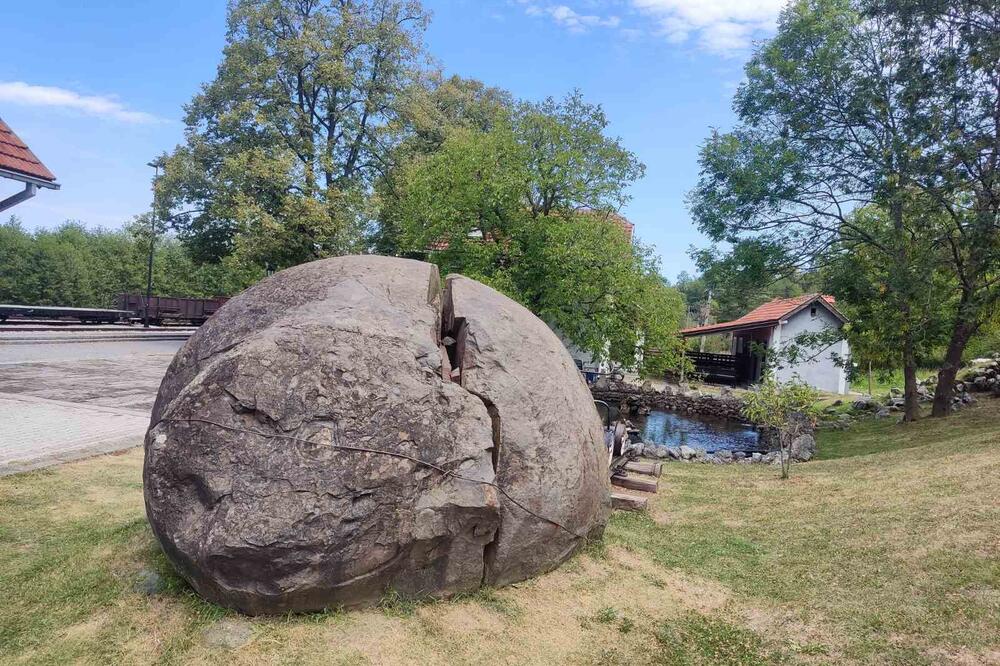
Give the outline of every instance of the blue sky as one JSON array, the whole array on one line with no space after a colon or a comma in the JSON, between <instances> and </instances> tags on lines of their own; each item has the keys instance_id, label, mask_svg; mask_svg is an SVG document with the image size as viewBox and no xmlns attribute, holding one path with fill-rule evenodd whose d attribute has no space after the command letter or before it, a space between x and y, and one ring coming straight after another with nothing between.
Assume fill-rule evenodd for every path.
<instances>
[{"instance_id":1,"label":"blue sky","mask_svg":"<svg viewBox=\"0 0 1000 666\"><path fill-rule=\"evenodd\" d=\"M687 248L706 244L691 224L683 199L697 178L697 149L711 128L731 126L730 98L740 79L751 42L771 35L781 0L424 0L433 17L425 38L428 50L445 72L477 78L527 99L560 96L578 87L589 101L603 104L611 122L611 130L647 165L646 177L631 188L632 201L624 210L642 240L655 246L662 258L662 272L669 278L692 267ZM0 20L5 27L5 55L0 61L0 114L58 177L63 189L44 192L13 210L28 228L51 227L71 218L92 226L116 227L149 207L151 170L145 163L182 140L182 107L203 83L213 78L225 37L225 3L221 0L122 3L118 0L52 1L45 3L3 3ZM14 184L0 180L0 196L14 192Z\"/></svg>"}]
</instances>

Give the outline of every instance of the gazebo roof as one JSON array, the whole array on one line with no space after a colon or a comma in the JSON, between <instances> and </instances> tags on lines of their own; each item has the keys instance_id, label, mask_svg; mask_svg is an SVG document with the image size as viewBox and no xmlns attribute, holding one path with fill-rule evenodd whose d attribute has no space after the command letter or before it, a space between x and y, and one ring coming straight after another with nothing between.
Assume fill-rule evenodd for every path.
<instances>
[{"instance_id":1,"label":"gazebo roof","mask_svg":"<svg viewBox=\"0 0 1000 666\"><path fill-rule=\"evenodd\" d=\"M771 327L800 310L816 302L821 303L835 316L843 322L848 320L835 308L835 297L814 293L790 298L776 298L760 306L736 320L698 327L694 327L681 330L681 336L688 337L711 334Z\"/></svg>"}]
</instances>

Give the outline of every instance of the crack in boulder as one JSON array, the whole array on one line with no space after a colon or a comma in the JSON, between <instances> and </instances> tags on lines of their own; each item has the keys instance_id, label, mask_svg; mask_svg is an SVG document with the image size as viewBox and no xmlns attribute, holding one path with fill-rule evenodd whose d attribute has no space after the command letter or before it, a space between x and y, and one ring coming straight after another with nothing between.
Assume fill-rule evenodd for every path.
<instances>
[{"instance_id":1,"label":"crack in boulder","mask_svg":"<svg viewBox=\"0 0 1000 666\"><path fill-rule=\"evenodd\" d=\"M443 289L436 265L377 255L320 260L275 274L223 306L181 350L163 380L146 443L143 480L147 515L157 541L183 577L207 600L251 614L371 605L389 589L405 597L440 597L520 580L554 568L606 520L607 472L596 412L567 352L543 323L522 307L480 283L450 275ZM227 349L200 363L197 350Z\"/></svg>"},{"instance_id":2,"label":"crack in boulder","mask_svg":"<svg viewBox=\"0 0 1000 666\"><path fill-rule=\"evenodd\" d=\"M499 410L495 404L484 395L470 389L464 385L464 359L466 344L469 333L469 325L465 318L455 316L450 281L445 287L441 315L441 334L442 346L446 353L442 358L442 368L448 367L447 378L460 385L482 402L490 418L492 434L491 460L495 481L499 472L499 461L502 437L502 428ZM503 514L497 506L498 523L490 541L483 546L483 569L481 585L487 586L496 556L497 546L502 528L502 520Z\"/></svg>"}]
</instances>

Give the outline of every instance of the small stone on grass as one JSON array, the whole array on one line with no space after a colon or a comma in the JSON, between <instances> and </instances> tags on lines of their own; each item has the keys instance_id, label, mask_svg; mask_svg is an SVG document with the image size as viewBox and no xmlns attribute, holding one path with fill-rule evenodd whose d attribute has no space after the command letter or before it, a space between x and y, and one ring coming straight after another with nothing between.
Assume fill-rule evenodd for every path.
<instances>
[{"instance_id":1,"label":"small stone on grass","mask_svg":"<svg viewBox=\"0 0 1000 666\"><path fill-rule=\"evenodd\" d=\"M138 575L133 588L138 592L150 596L154 596L165 590L165 582L161 575L155 571L148 569L142 569Z\"/></svg>"},{"instance_id":2,"label":"small stone on grass","mask_svg":"<svg viewBox=\"0 0 1000 666\"><path fill-rule=\"evenodd\" d=\"M204 630L202 637L206 646L230 649L236 649L248 643L252 637L252 626L244 620L233 618L224 618Z\"/></svg>"}]
</instances>

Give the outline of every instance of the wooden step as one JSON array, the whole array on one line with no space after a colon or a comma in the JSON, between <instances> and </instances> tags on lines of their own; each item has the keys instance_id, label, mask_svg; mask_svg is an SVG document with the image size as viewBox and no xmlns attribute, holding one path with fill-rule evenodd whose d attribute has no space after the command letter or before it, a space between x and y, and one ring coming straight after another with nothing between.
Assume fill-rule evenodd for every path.
<instances>
[{"instance_id":1,"label":"wooden step","mask_svg":"<svg viewBox=\"0 0 1000 666\"><path fill-rule=\"evenodd\" d=\"M657 479L626 476L612 476L611 481L612 485L631 490L653 493L657 493L658 483Z\"/></svg>"},{"instance_id":2,"label":"wooden step","mask_svg":"<svg viewBox=\"0 0 1000 666\"><path fill-rule=\"evenodd\" d=\"M613 509L629 511L644 511L647 507L647 498L618 492L612 492L611 495Z\"/></svg>"},{"instance_id":3,"label":"wooden step","mask_svg":"<svg viewBox=\"0 0 1000 666\"><path fill-rule=\"evenodd\" d=\"M661 475L663 462L650 462L630 461L624 465L625 470L639 474L647 475L657 477Z\"/></svg>"}]
</instances>

